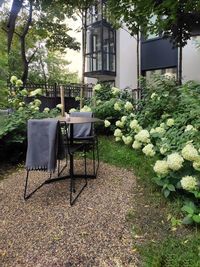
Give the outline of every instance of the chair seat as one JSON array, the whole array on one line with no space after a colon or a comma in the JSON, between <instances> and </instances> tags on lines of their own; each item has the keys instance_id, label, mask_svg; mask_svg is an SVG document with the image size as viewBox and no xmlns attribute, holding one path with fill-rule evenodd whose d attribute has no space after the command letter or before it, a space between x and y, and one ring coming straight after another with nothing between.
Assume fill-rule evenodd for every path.
<instances>
[{"instance_id":1,"label":"chair seat","mask_svg":"<svg viewBox=\"0 0 200 267\"><path fill-rule=\"evenodd\" d=\"M77 151L82 151L84 148L84 144L74 143L71 145L72 144L68 144L67 149L68 149L68 153L71 154L75 153Z\"/></svg>"}]
</instances>

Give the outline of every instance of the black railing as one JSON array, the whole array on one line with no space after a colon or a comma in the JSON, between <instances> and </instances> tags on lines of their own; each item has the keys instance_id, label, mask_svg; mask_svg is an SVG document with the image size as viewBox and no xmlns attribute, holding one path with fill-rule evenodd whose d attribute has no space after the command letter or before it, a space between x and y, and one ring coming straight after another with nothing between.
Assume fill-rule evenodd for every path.
<instances>
[{"instance_id":1,"label":"black railing","mask_svg":"<svg viewBox=\"0 0 200 267\"><path fill-rule=\"evenodd\" d=\"M42 110L46 107L53 108L57 107L55 106L60 103L60 90L62 86L64 88L65 104L65 109L67 112L72 108L78 108L80 103L81 89L83 89L82 91L83 95L81 96L85 99L90 99L93 95L92 84L87 84L83 85L79 84L66 84L64 85L56 83L52 85L48 84L27 84L23 87L29 91L31 91L40 88L42 89L43 93L43 95L39 97L42 103L42 104L40 108ZM127 89L133 100L138 100L142 98L142 90L140 89ZM28 103L32 101L34 97L28 97L26 100Z\"/></svg>"},{"instance_id":2,"label":"black railing","mask_svg":"<svg viewBox=\"0 0 200 267\"><path fill-rule=\"evenodd\" d=\"M65 97L74 97L72 98L80 97L81 89L83 89L83 97L89 99L92 97L92 84L86 84L84 85L72 83L70 84L58 84L56 83L52 85L53 84L29 84L27 83L24 88L25 88L29 91L39 88L41 88L43 91L43 95L46 97L60 97L60 88L63 87L64 89L64 93Z\"/></svg>"}]
</instances>

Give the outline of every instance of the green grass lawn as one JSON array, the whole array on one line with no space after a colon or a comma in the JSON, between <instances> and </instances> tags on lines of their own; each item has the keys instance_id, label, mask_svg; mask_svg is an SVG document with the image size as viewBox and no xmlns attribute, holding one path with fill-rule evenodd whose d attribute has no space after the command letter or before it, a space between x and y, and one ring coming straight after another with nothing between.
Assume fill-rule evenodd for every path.
<instances>
[{"instance_id":1,"label":"green grass lawn","mask_svg":"<svg viewBox=\"0 0 200 267\"><path fill-rule=\"evenodd\" d=\"M6 115L1 115L0 113L0 132L3 127L7 117Z\"/></svg>"},{"instance_id":2,"label":"green grass lawn","mask_svg":"<svg viewBox=\"0 0 200 267\"><path fill-rule=\"evenodd\" d=\"M182 199L174 196L166 200L160 192L160 190L153 182L154 173L152 167L156 159L148 158L141 153L134 150L122 144L114 142L113 137L100 137L100 159L104 162L131 170L132 170L137 177L137 186L133 190L133 206L137 206L134 210L130 210L127 215L127 219L130 224L130 232L133 237L133 249L139 253L144 267L196 267L200 266L200 236L199 229L194 226L188 227L181 225L181 219L180 208L182 205ZM146 236L142 240L138 239L138 236Z\"/></svg>"}]
</instances>

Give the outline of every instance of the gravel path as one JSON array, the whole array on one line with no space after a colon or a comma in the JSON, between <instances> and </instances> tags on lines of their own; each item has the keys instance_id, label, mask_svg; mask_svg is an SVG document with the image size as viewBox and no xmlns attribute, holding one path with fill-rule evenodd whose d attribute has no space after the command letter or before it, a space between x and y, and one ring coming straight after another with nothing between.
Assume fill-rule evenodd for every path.
<instances>
[{"instance_id":1,"label":"gravel path","mask_svg":"<svg viewBox=\"0 0 200 267\"><path fill-rule=\"evenodd\" d=\"M73 267L77 266L90 267L100 266L104 267L111 266L115 267L128 266L137 266L137 259L132 249L132 244L130 232L130 226L126 219L126 214L132 207L132 190L136 182L132 172L101 163L98 178L93 180L89 180L88 185L72 208L69 204L69 181L62 181L44 186L29 199L25 202L23 199L23 195L25 171L21 170L11 175L0 182L0 267L10 266L17 267L25 266L30 267L52 267L57 266L62 267ZM33 179L35 184L44 178L44 173L39 172L35 172Z\"/></svg>"}]
</instances>

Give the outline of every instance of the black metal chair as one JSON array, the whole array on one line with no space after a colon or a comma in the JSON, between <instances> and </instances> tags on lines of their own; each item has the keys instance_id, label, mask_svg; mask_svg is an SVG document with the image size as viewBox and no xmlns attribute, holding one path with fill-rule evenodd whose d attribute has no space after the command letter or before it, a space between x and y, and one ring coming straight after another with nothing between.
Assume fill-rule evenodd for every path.
<instances>
[{"instance_id":1,"label":"black metal chair","mask_svg":"<svg viewBox=\"0 0 200 267\"><path fill-rule=\"evenodd\" d=\"M85 146L86 151L91 151L92 149L93 172L93 175L90 175L91 178L96 178L99 166L99 153L98 138L95 132L94 124L92 123L86 123L84 124L76 124L74 125L73 134L73 138L74 142L80 144L84 144ZM93 113L91 112L71 112L70 115L70 117L93 117ZM97 160L97 164L96 162Z\"/></svg>"},{"instance_id":2,"label":"black metal chair","mask_svg":"<svg viewBox=\"0 0 200 267\"><path fill-rule=\"evenodd\" d=\"M28 143L26 159L26 168L27 172L26 176L24 192L24 199L26 200L31 197L34 193L44 185L50 182L52 177L53 172L56 170L57 164L57 160L60 160L64 158L64 154L63 143L60 127L58 120L54 119L42 119L38 120L34 119L29 119L27 126ZM44 171L49 173L49 178L41 183L37 188L28 193L29 177L30 171Z\"/></svg>"},{"instance_id":3,"label":"black metal chair","mask_svg":"<svg viewBox=\"0 0 200 267\"><path fill-rule=\"evenodd\" d=\"M73 205L83 190L87 185L87 175L86 156L86 148L85 144L81 143L76 143L73 138L69 137L68 130L69 126L65 123L61 123L62 131L63 134L65 147L66 151L66 155L69 155L70 161L69 172L71 173L69 174L70 180L70 205ZM82 152L84 153L84 174L74 174L74 160L73 158L75 153L79 153ZM83 178L84 176L85 182L77 194L76 190L75 183L75 182L77 178ZM76 193L75 197L72 196Z\"/></svg>"},{"instance_id":4,"label":"black metal chair","mask_svg":"<svg viewBox=\"0 0 200 267\"><path fill-rule=\"evenodd\" d=\"M43 149L48 150L49 146L50 146L56 154L54 161L55 161L53 165L54 167L52 171L49 171L48 168L37 168L33 167L28 164L30 156L30 152L29 154L27 150L27 157L26 166L27 172L25 184L24 195L24 199L26 200L31 197L34 193L44 185L49 183L56 182L61 180L70 179L70 205L73 205L83 190L87 185L87 179L86 158L86 154L85 145L82 143L74 143L69 139L68 134L68 127L66 123L60 123L57 125L62 127L62 136L61 137L61 132L59 126L57 135L55 131L56 138L62 139L62 142L58 143L53 140L50 145L47 138L41 149L40 145L38 143L38 138L41 138L41 134L44 137L48 136L50 127L47 127L41 130L45 121L45 120L37 120L37 124L34 124L34 135L32 131L32 126L28 128L28 137L29 151L32 145L37 146L36 151L34 155L38 166L41 166L37 161L37 156L39 152ZM30 192L28 192L29 179L29 175L32 170L36 170L45 171L49 172L49 178L41 183L39 186ZM65 175L61 176L61 174L67 165L67 158L65 165L60 172L58 169L58 177L52 178L52 174L56 168L58 168L60 160L64 158L63 156L57 157L57 155L60 146L65 147L65 156L69 156L70 162L69 175ZM84 173L77 175L74 174L73 158L75 153L80 151L84 153ZM75 186L75 180L78 178L84 178L85 182L81 188L77 193ZM46 120L46 124L47 123L51 123L50 120ZM37 131L37 127L40 127L40 131ZM64 145L62 137L63 135L64 139ZM62 150L62 156L64 153Z\"/></svg>"}]
</instances>

